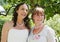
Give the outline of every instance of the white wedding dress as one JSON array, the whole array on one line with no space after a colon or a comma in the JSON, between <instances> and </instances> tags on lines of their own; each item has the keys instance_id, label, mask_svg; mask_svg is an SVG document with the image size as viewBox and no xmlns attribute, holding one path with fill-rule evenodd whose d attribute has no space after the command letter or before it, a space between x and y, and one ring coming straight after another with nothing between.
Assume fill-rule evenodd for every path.
<instances>
[{"instance_id":1,"label":"white wedding dress","mask_svg":"<svg viewBox=\"0 0 60 42\"><path fill-rule=\"evenodd\" d=\"M26 42L27 40L28 34L28 30L26 29L19 30L17 29L10 29L8 33L8 35L7 42Z\"/></svg>"}]
</instances>

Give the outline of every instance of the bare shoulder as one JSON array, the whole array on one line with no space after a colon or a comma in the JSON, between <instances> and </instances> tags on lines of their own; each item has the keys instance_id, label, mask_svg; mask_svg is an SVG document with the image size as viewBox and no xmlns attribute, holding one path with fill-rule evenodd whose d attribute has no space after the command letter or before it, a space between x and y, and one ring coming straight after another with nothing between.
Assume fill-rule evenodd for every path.
<instances>
[{"instance_id":1,"label":"bare shoulder","mask_svg":"<svg viewBox=\"0 0 60 42\"><path fill-rule=\"evenodd\" d=\"M1 42L6 42L8 34L8 32L11 28L13 24L13 22L11 21L7 21L9 22L5 22L2 29L1 40Z\"/></svg>"},{"instance_id":2,"label":"bare shoulder","mask_svg":"<svg viewBox=\"0 0 60 42\"><path fill-rule=\"evenodd\" d=\"M5 22L2 29L7 30L8 30L13 26L13 22L11 21L7 21L9 22Z\"/></svg>"}]
</instances>

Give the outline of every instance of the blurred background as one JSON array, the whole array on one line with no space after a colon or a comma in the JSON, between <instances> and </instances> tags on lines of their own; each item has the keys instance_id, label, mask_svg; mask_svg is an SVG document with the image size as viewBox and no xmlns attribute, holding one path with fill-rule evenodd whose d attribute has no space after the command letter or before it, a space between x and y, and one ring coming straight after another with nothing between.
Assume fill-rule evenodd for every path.
<instances>
[{"instance_id":1,"label":"blurred background","mask_svg":"<svg viewBox=\"0 0 60 42\"><path fill-rule=\"evenodd\" d=\"M1 39L1 33L3 25L6 21L10 21L12 19L13 11L16 5L22 2L24 2L28 4L29 8L29 9L33 9L35 4L37 4L44 8L45 12L45 17L46 15L45 19L46 17L45 21L45 24L49 25L49 26L55 30L57 39L57 42L60 42L60 0L0 0L0 41ZM31 13L29 13L29 23L32 28L33 24L31 17Z\"/></svg>"}]
</instances>

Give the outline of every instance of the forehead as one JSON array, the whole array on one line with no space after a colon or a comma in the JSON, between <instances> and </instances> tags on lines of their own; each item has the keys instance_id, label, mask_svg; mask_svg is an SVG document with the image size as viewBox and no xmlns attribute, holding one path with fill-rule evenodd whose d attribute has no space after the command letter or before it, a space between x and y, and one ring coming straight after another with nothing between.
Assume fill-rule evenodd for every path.
<instances>
[{"instance_id":1,"label":"forehead","mask_svg":"<svg viewBox=\"0 0 60 42\"><path fill-rule=\"evenodd\" d=\"M22 5L18 8L23 8L28 9L28 6L25 4Z\"/></svg>"}]
</instances>

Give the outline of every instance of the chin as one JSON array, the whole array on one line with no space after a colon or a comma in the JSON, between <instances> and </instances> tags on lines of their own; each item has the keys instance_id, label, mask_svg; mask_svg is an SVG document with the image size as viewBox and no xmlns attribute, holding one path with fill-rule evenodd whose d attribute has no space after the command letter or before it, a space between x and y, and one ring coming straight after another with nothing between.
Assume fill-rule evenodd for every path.
<instances>
[{"instance_id":1,"label":"chin","mask_svg":"<svg viewBox=\"0 0 60 42\"><path fill-rule=\"evenodd\" d=\"M24 19L26 17L21 17Z\"/></svg>"}]
</instances>

